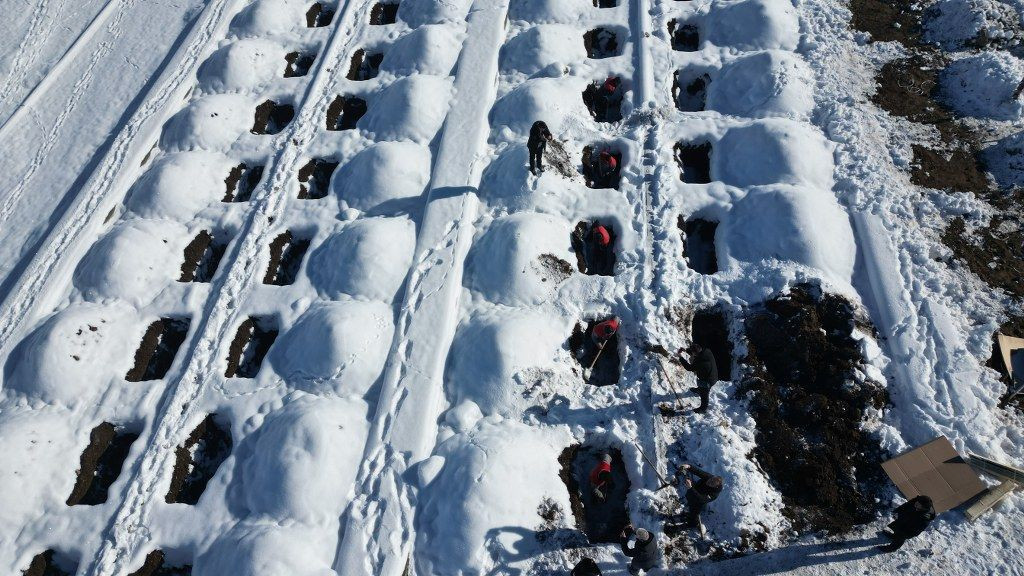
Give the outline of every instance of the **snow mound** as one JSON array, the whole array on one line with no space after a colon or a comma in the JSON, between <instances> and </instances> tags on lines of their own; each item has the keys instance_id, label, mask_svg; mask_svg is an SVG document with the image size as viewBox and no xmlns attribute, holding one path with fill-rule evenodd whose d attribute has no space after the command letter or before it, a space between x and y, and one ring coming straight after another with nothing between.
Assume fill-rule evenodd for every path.
<instances>
[{"instance_id":1,"label":"snow mound","mask_svg":"<svg viewBox=\"0 0 1024 576\"><path fill-rule=\"evenodd\" d=\"M543 119L554 134L562 132L564 119L569 115L576 124L579 118L586 118L589 114L580 96L588 84L584 78L537 78L522 83L495 104L491 117L491 125L506 128L519 136L527 137L534 121Z\"/></svg>"},{"instance_id":2,"label":"snow mound","mask_svg":"<svg viewBox=\"0 0 1024 576\"><path fill-rule=\"evenodd\" d=\"M524 21L534 24L540 24L556 22L563 22L567 23L579 21L581 15L594 10L593 2L589 0L513 0L509 7L509 18L514 21Z\"/></svg>"},{"instance_id":3,"label":"snow mound","mask_svg":"<svg viewBox=\"0 0 1024 576\"><path fill-rule=\"evenodd\" d=\"M560 365L558 356L570 330L568 322L559 316L532 310L506 311L477 314L460 328L450 351L448 377L449 396L456 398L455 404L468 400L474 402L484 414L510 416L517 412L517 402L523 402L521 394L525 385L532 384L536 378L532 378L523 371L551 369Z\"/></svg>"},{"instance_id":4,"label":"snow mound","mask_svg":"<svg viewBox=\"0 0 1024 576\"><path fill-rule=\"evenodd\" d=\"M253 124L256 105L247 98L239 95L222 94L203 97L193 101L184 109L171 118L165 127L160 142L161 149L172 152L201 149L206 150L227 150L243 134L247 133Z\"/></svg>"},{"instance_id":5,"label":"snow mound","mask_svg":"<svg viewBox=\"0 0 1024 576\"><path fill-rule=\"evenodd\" d=\"M257 0L240 12L231 23L231 32L241 37L252 36L266 36L274 33L287 32L305 25L306 21L306 14L312 4L307 0Z\"/></svg>"},{"instance_id":6,"label":"snow mound","mask_svg":"<svg viewBox=\"0 0 1024 576\"><path fill-rule=\"evenodd\" d=\"M0 422L0 444L4 447L3 464L0 468L0 483L4 488L0 493L0 506L5 511L0 516L0 525L6 530L21 530L31 518L36 517L43 506L62 503L72 491L75 476L64 466L59 471L54 468L70 461L80 448L79 443L81 439L75 437L67 423L67 413L52 411L27 411L23 412L7 412Z\"/></svg>"},{"instance_id":7,"label":"snow mound","mask_svg":"<svg viewBox=\"0 0 1024 576\"><path fill-rule=\"evenodd\" d=\"M443 25L428 25L420 27L395 41L388 50L381 65L381 71L386 71L398 75L408 75L416 73L440 76L449 76L456 65L462 46L463 34L459 33L456 26L449 24Z\"/></svg>"},{"instance_id":8,"label":"snow mound","mask_svg":"<svg viewBox=\"0 0 1024 576\"><path fill-rule=\"evenodd\" d=\"M565 428L533 428L521 423L491 419L482 421L473 431L453 437L440 446L437 453L446 460L440 475L420 493L416 548L417 574L450 574L452 567L458 567L461 574L484 574L493 562L492 558L521 557L525 554L541 552L534 536L540 520L536 512L545 498L550 498L567 517L571 517L567 491L559 476L558 453L572 441Z\"/></svg>"},{"instance_id":9,"label":"snow mound","mask_svg":"<svg viewBox=\"0 0 1024 576\"><path fill-rule=\"evenodd\" d=\"M198 74L198 82L201 90L208 93L240 92L250 90L254 91L268 84L283 73L286 67L285 50L278 44L260 39L247 39L231 43L218 49L200 68Z\"/></svg>"},{"instance_id":10,"label":"snow mound","mask_svg":"<svg viewBox=\"0 0 1024 576\"><path fill-rule=\"evenodd\" d=\"M417 75L396 81L377 95L369 105L369 110L359 123L360 127L367 131L377 140L410 140L422 144L428 144L438 132L446 116L452 93L452 78L441 78L423 75Z\"/></svg>"},{"instance_id":11,"label":"snow mound","mask_svg":"<svg viewBox=\"0 0 1024 576\"><path fill-rule=\"evenodd\" d=\"M329 576L339 576L330 567L334 551L331 545L324 541L319 531L297 526L283 527L272 524L259 524L243 523L237 525L215 541L211 547L197 558L192 571L193 576Z\"/></svg>"},{"instance_id":12,"label":"snow mound","mask_svg":"<svg viewBox=\"0 0 1024 576\"><path fill-rule=\"evenodd\" d=\"M797 48L800 36L798 17L793 4L785 0L741 0L716 2L710 11L703 29L707 31L708 39L714 46L734 48L743 51L766 50L774 49L792 51Z\"/></svg>"},{"instance_id":13,"label":"snow mound","mask_svg":"<svg viewBox=\"0 0 1024 576\"><path fill-rule=\"evenodd\" d=\"M1013 95L1024 74L1024 63L1007 52L989 51L955 60L948 65L941 75L940 84L943 99L958 113L966 116L1010 120L1020 118L1024 106L1019 99L1014 99Z\"/></svg>"},{"instance_id":14,"label":"snow mound","mask_svg":"<svg viewBox=\"0 0 1024 576\"><path fill-rule=\"evenodd\" d=\"M404 281L412 261L416 240L415 224L407 218L373 218L357 220L328 238L312 253L307 269L310 281L321 297L336 300L345 295L355 298L392 302Z\"/></svg>"},{"instance_id":15,"label":"snow mound","mask_svg":"<svg viewBox=\"0 0 1024 576\"><path fill-rule=\"evenodd\" d=\"M398 17L413 28L428 24L434 24L446 22L464 22L473 0L444 0L442 1L406 1L399 4Z\"/></svg>"},{"instance_id":16,"label":"snow mound","mask_svg":"<svg viewBox=\"0 0 1024 576\"><path fill-rule=\"evenodd\" d=\"M781 119L768 119L728 130L714 149L712 156L713 173L717 179L727 184L739 187L773 184L777 183L798 185L803 184L830 191L833 183L833 166L832 149L821 133L805 124Z\"/></svg>"},{"instance_id":17,"label":"snow mound","mask_svg":"<svg viewBox=\"0 0 1024 576\"><path fill-rule=\"evenodd\" d=\"M551 255L568 263L574 262L575 257L570 251L570 224L563 219L545 214L522 212L496 220L474 246L467 265L469 272L468 286L477 291L492 302L514 306L532 306L551 300L556 295L561 279L556 272L545 267L539 258L543 255Z\"/></svg>"},{"instance_id":18,"label":"snow mound","mask_svg":"<svg viewBox=\"0 0 1024 576\"><path fill-rule=\"evenodd\" d=\"M355 395L362 396L376 382L382 371L389 352L394 329L392 308L381 302L345 301L316 303L304 313L292 327L280 336L271 350L270 360L276 372L292 386L310 393L319 395L334 394L341 396Z\"/></svg>"},{"instance_id":19,"label":"snow mound","mask_svg":"<svg viewBox=\"0 0 1024 576\"><path fill-rule=\"evenodd\" d=\"M480 195L494 206L501 206L513 211L526 209L530 203L532 195L528 183L530 176L528 168L529 162L527 149L525 143L505 147L493 161L484 169L480 187Z\"/></svg>"},{"instance_id":20,"label":"snow mound","mask_svg":"<svg viewBox=\"0 0 1024 576\"><path fill-rule=\"evenodd\" d=\"M853 234L848 217L832 194L818 190L788 186L773 186L754 189L734 204L728 219L720 226L718 235L725 240L720 249L720 254L739 261L755 263L768 259L790 261L825 272L827 280L845 285L850 284L856 255Z\"/></svg>"},{"instance_id":21,"label":"snow mound","mask_svg":"<svg viewBox=\"0 0 1024 576\"><path fill-rule=\"evenodd\" d=\"M1020 18L1012 4L993 0L940 0L928 6L924 20L924 37L929 42L941 44L948 49L954 49L966 47L978 40L994 41L1011 41L1020 36Z\"/></svg>"},{"instance_id":22,"label":"snow mound","mask_svg":"<svg viewBox=\"0 0 1024 576\"><path fill-rule=\"evenodd\" d=\"M814 82L813 72L803 59L792 53L772 50L758 53L743 57L725 67L719 77L709 84L707 99L707 107L723 114L754 118L778 116L807 121L814 107L812 89Z\"/></svg>"},{"instance_id":23,"label":"snow mound","mask_svg":"<svg viewBox=\"0 0 1024 576\"><path fill-rule=\"evenodd\" d=\"M73 280L75 287L81 291L86 300L97 302L112 299L121 299L140 307L149 304L168 284L172 283L179 277L183 251L188 240L188 231L182 224L168 220L129 219L122 221L92 246L77 268Z\"/></svg>"},{"instance_id":24,"label":"snow mound","mask_svg":"<svg viewBox=\"0 0 1024 576\"><path fill-rule=\"evenodd\" d=\"M410 142L383 142L372 145L357 154L339 170L338 175L332 179L331 185L334 193L350 207L365 211L385 207L389 204L422 196L428 184L432 159L429 148Z\"/></svg>"},{"instance_id":25,"label":"snow mound","mask_svg":"<svg viewBox=\"0 0 1024 576\"><path fill-rule=\"evenodd\" d=\"M306 396L273 413L260 428L253 452L244 465L244 483L247 503L252 514L264 515L277 522L296 521L303 523L324 525L337 521L349 500L349 490L356 476L368 427L366 419L367 405L360 399L321 399Z\"/></svg>"},{"instance_id":26,"label":"snow mound","mask_svg":"<svg viewBox=\"0 0 1024 576\"><path fill-rule=\"evenodd\" d=\"M123 377L132 365L131 351L135 350L143 330L128 305L104 306L88 303L73 305L48 318L27 337L19 343L9 356L4 368L4 386L7 390L44 403L71 406L88 402L108 389L111 380Z\"/></svg>"},{"instance_id":27,"label":"snow mound","mask_svg":"<svg viewBox=\"0 0 1024 576\"><path fill-rule=\"evenodd\" d=\"M134 185L127 203L128 210L144 218L164 218L187 222L191 221L204 209L219 202L226 192L225 181L232 167L232 162L220 153L184 152L165 155Z\"/></svg>"},{"instance_id":28,"label":"snow mound","mask_svg":"<svg viewBox=\"0 0 1024 576\"><path fill-rule=\"evenodd\" d=\"M984 151L985 166L992 175L1000 187L1024 186L1024 134L1015 134L1003 139Z\"/></svg>"},{"instance_id":29,"label":"snow mound","mask_svg":"<svg viewBox=\"0 0 1024 576\"><path fill-rule=\"evenodd\" d=\"M501 50L500 61L500 70L505 73L519 72L531 76L545 70L545 76L558 76L566 65L584 60L587 56L582 33L578 28L564 25L540 25L524 31L508 41Z\"/></svg>"}]
</instances>

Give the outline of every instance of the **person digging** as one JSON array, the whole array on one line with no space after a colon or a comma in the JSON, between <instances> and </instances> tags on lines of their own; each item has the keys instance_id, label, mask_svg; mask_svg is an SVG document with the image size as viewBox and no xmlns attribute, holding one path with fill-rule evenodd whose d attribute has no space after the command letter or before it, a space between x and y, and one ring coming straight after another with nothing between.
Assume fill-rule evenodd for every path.
<instances>
[{"instance_id":1,"label":"person digging","mask_svg":"<svg viewBox=\"0 0 1024 576\"><path fill-rule=\"evenodd\" d=\"M678 481L679 475L683 474L683 482L686 487L685 497L687 504L687 509L683 526L690 528L698 527L701 513L706 509L707 505L717 499L723 490L724 484L722 477L710 473L689 464L683 464L676 472L675 480ZM666 484L663 488L671 484Z\"/></svg>"},{"instance_id":2,"label":"person digging","mask_svg":"<svg viewBox=\"0 0 1024 576\"><path fill-rule=\"evenodd\" d=\"M613 317L595 325L591 331L590 338L585 340L583 354L581 358L581 364L588 357L592 358L589 364L584 370L583 374L584 380L590 381L591 373L605 348L618 331L620 324L618 317Z\"/></svg>"},{"instance_id":3,"label":"person digging","mask_svg":"<svg viewBox=\"0 0 1024 576\"><path fill-rule=\"evenodd\" d=\"M924 495L919 495L905 503L895 509L896 518L888 526L888 530L880 533L892 540L889 544L877 547L884 552L893 552L901 548L907 540L917 536L926 530L936 516L931 498Z\"/></svg>"},{"instance_id":4,"label":"person digging","mask_svg":"<svg viewBox=\"0 0 1024 576\"><path fill-rule=\"evenodd\" d=\"M593 185L600 188L611 188L614 177L618 171L618 160L609 151L605 150L599 154L592 168L593 180Z\"/></svg>"},{"instance_id":5,"label":"person digging","mask_svg":"<svg viewBox=\"0 0 1024 576\"><path fill-rule=\"evenodd\" d=\"M594 98L595 107L594 114L595 119L601 122L609 122L611 116L610 112L621 100L621 96L617 95L620 82L619 78L615 77L608 77L606 80L596 92Z\"/></svg>"},{"instance_id":6,"label":"person digging","mask_svg":"<svg viewBox=\"0 0 1024 576\"><path fill-rule=\"evenodd\" d=\"M683 367L693 373L697 379L697 386L690 389L700 396L700 405L693 412L702 413L707 410L711 388L718 382L718 372L717 363L713 353L709 348L703 347L695 343L691 348L691 357L689 361L680 353L679 359Z\"/></svg>"},{"instance_id":7,"label":"person digging","mask_svg":"<svg viewBox=\"0 0 1024 576\"><path fill-rule=\"evenodd\" d=\"M587 260L587 273L606 274L610 271L611 256L613 251L611 233L609 228L594 220L589 233L587 245L588 245L589 258Z\"/></svg>"},{"instance_id":8,"label":"person digging","mask_svg":"<svg viewBox=\"0 0 1024 576\"><path fill-rule=\"evenodd\" d=\"M530 173L536 175L544 172L543 163L543 157L547 142L551 141L553 137L544 121L535 121L531 128L527 144L529 152Z\"/></svg>"},{"instance_id":9,"label":"person digging","mask_svg":"<svg viewBox=\"0 0 1024 576\"><path fill-rule=\"evenodd\" d=\"M602 453L598 463L592 470L589 475L589 480L591 488L591 494L595 500L602 503L606 502L609 495L614 486L611 471L611 465L612 459L609 453Z\"/></svg>"},{"instance_id":10,"label":"person digging","mask_svg":"<svg viewBox=\"0 0 1024 576\"><path fill-rule=\"evenodd\" d=\"M654 535L645 529L634 529L632 525L627 525L620 535L620 545L623 553L631 559L628 569L630 574L635 576L643 572L647 572L658 566L662 559L662 554ZM629 541L634 538L636 539L631 547Z\"/></svg>"}]
</instances>

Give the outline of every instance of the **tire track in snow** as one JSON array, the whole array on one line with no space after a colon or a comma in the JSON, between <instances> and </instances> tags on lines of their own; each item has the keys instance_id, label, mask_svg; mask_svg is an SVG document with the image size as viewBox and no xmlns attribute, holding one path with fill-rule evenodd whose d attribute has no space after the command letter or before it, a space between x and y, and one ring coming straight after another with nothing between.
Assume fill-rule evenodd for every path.
<instances>
[{"instance_id":1,"label":"tire track in snow","mask_svg":"<svg viewBox=\"0 0 1024 576\"><path fill-rule=\"evenodd\" d=\"M39 47L43 45L49 38L53 28L49 26L43 26L44 22L48 24L48 12L49 0L40 0L37 6L33 9L28 29L16 49L14 60L10 72L0 84L0 101L7 101L15 87L24 81L30 65L35 62ZM65 0L61 0L54 12L59 13L63 11ZM17 108L11 110L12 115Z\"/></svg>"},{"instance_id":2,"label":"tire track in snow","mask_svg":"<svg viewBox=\"0 0 1024 576\"><path fill-rule=\"evenodd\" d=\"M342 69L360 29L368 25L368 10L370 0L345 2L337 16L334 27L297 108L298 112L286 130L274 137L280 150L267 167L271 177L255 191L250 209L223 266L225 270L210 287L210 294L194 335L185 353L180 376L169 380L150 437L131 474L123 501L112 518L104 539L85 573L96 576L120 576L130 569L129 562L136 558L149 538L147 523L151 502L162 500L157 490L169 476L174 465L176 447L187 433L195 412L195 401L207 388L226 348L223 344L232 339L241 315L239 304L245 302L259 276L256 266L260 263L260 255L274 231L273 225L284 213L289 197L290 184L305 161L305 146L316 138L322 116L334 97L333 72Z\"/></svg>"},{"instance_id":3,"label":"tire track in snow","mask_svg":"<svg viewBox=\"0 0 1024 576\"><path fill-rule=\"evenodd\" d=\"M48 293L49 280L68 264L64 256L72 251L103 209L115 200L112 195L115 190L125 191L129 184L124 170L130 160L136 160L148 151L148 147L169 114L169 105L180 101L210 43L219 33L226 8L238 4L240 0L213 0L204 8L204 12L196 19L195 28L174 62L167 66L166 78L133 114L114 142L81 194L51 234L44 246L22 273L21 278L3 303L0 319L0 352L7 352L16 332L22 329ZM0 222L6 221L17 200L8 197L0 211ZM108 7L122 0L111 0ZM24 181L18 195L24 191Z\"/></svg>"}]
</instances>

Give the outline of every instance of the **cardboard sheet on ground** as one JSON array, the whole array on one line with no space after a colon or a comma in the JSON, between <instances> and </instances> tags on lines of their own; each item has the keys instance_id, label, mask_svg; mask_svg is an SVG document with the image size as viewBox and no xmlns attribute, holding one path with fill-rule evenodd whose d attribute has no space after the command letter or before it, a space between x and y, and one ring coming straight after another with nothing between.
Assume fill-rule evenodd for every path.
<instances>
[{"instance_id":1,"label":"cardboard sheet on ground","mask_svg":"<svg viewBox=\"0 0 1024 576\"><path fill-rule=\"evenodd\" d=\"M1024 339L1005 335L1001 333L997 335L997 339L1002 359L1007 372L1016 383L1024 372Z\"/></svg>"},{"instance_id":2,"label":"cardboard sheet on ground","mask_svg":"<svg viewBox=\"0 0 1024 576\"><path fill-rule=\"evenodd\" d=\"M940 436L934 440L883 463L882 467L904 496L909 499L922 494L931 497L936 514L954 508L984 491L985 486L972 468L958 453L946 437Z\"/></svg>"}]
</instances>

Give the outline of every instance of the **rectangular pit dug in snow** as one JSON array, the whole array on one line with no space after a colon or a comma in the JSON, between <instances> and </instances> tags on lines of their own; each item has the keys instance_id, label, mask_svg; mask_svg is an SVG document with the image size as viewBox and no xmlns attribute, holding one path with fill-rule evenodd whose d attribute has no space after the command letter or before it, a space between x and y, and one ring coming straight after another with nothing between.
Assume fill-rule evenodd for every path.
<instances>
[{"instance_id":1,"label":"rectangular pit dug in snow","mask_svg":"<svg viewBox=\"0 0 1024 576\"><path fill-rule=\"evenodd\" d=\"M676 159L680 169L680 178L683 182L691 184L704 184L712 182L710 171L712 147L709 141L697 144L688 144L678 143L675 147Z\"/></svg>"},{"instance_id":2,"label":"rectangular pit dug in snow","mask_svg":"<svg viewBox=\"0 0 1024 576\"><path fill-rule=\"evenodd\" d=\"M716 306L696 312L693 317L691 328L691 342L711 350L716 362L720 381L730 381L732 377L733 351L733 345L730 338L729 319L724 309Z\"/></svg>"},{"instance_id":3,"label":"rectangular pit dug in snow","mask_svg":"<svg viewBox=\"0 0 1024 576\"><path fill-rule=\"evenodd\" d=\"M284 286L293 284L299 273L303 259L310 245L310 239L295 236L291 231L285 231L272 241L270 248L270 262L263 283L270 285Z\"/></svg>"},{"instance_id":4,"label":"rectangular pit dug in snow","mask_svg":"<svg viewBox=\"0 0 1024 576\"><path fill-rule=\"evenodd\" d=\"M586 383L595 386L604 386L618 384L620 377L620 361L618 347L618 333L614 334L606 343L603 350L599 349L592 337L593 328L604 319L588 321L586 325L579 323L575 326L567 344L570 352L584 370L593 365Z\"/></svg>"},{"instance_id":5,"label":"rectangular pit dug in snow","mask_svg":"<svg viewBox=\"0 0 1024 576\"><path fill-rule=\"evenodd\" d=\"M706 107L706 99L707 89L711 77L705 73L696 74L679 71L674 77L673 94L677 109L683 112L697 112L704 111Z\"/></svg>"},{"instance_id":6,"label":"rectangular pit dug in snow","mask_svg":"<svg viewBox=\"0 0 1024 576\"><path fill-rule=\"evenodd\" d=\"M613 8L618 6L618 0L593 0L594 7L599 8Z\"/></svg>"},{"instance_id":7,"label":"rectangular pit dug in snow","mask_svg":"<svg viewBox=\"0 0 1024 576\"><path fill-rule=\"evenodd\" d=\"M577 257L577 267L580 272L589 275L613 276L616 260L616 254L614 248L616 244L616 236L613 225L594 220L594 222L582 221L578 223L570 237L570 244ZM603 224L609 233L610 243L608 247L602 248L593 240L593 228L599 224Z\"/></svg>"},{"instance_id":8,"label":"rectangular pit dug in snow","mask_svg":"<svg viewBox=\"0 0 1024 576\"><path fill-rule=\"evenodd\" d=\"M352 55L350 68L346 78L352 81L363 81L375 78L379 73L379 68L384 56L383 53L368 53L363 49L359 49Z\"/></svg>"},{"instance_id":9,"label":"rectangular pit dug in snow","mask_svg":"<svg viewBox=\"0 0 1024 576\"><path fill-rule=\"evenodd\" d=\"M602 79L588 85L582 94L583 101L596 121L608 123L619 122L622 118L622 88L618 86L611 92L603 88L607 79ZM617 81L621 82L620 78L614 77Z\"/></svg>"},{"instance_id":10,"label":"rectangular pit dug in snow","mask_svg":"<svg viewBox=\"0 0 1024 576\"><path fill-rule=\"evenodd\" d=\"M197 504L207 485L223 462L230 455L233 443L228 426L219 424L214 414L210 414L193 431L182 445L176 448L176 459L169 490L165 498L166 503L171 504L177 503L193 505Z\"/></svg>"},{"instance_id":11,"label":"rectangular pit dug in snow","mask_svg":"<svg viewBox=\"0 0 1024 576\"><path fill-rule=\"evenodd\" d=\"M261 181L264 173L264 166L260 165L249 167L246 163L242 163L232 168L225 180L226 192L222 202L249 202L253 193Z\"/></svg>"},{"instance_id":12,"label":"rectangular pit dug in snow","mask_svg":"<svg viewBox=\"0 0 1024 576\"><path fill-rule=\"evenodd\" d=\"M397 2L379 2L371 9L370 22L371 25L387 25L394 24L397 20L397 16L399 5Z\"/></svg>"},{"instance_id":13,"label":"rectangular pit dug in snow","mask_svg":"<svg viewBox=\"0 0 1024 576\"><path fill-rule=\"evenodd\" d=\"M162 550L156 550L149 553L146 557L141 568L127 575L130 576L191 576L192 572L192 567L188 565L173 566L169 565Z\"/></svg>"},{"instance_id":14,"label":"rectangular pit dug in snow","mask_svg":"<svg viewBox=\"0 0 1024 576\"><path fill-rule=\"evenodd\" d=\"M614 57L621 54L621 47L617 36L615 32L606 28L596 28L585 33L583 38L588 58L599 59Z\"/></svg>"},{"instance_id":15,"label":"rectangular pit dug in snow","mask_svg":"<svg viewBox=\"0 0 1024 576\"><path fill-rule=\"evenodd\" d=\"M689 268L699 273L707 275L714 274L718 271L715 237L718 222L697 218L693 218L684 222L681 215L679 228L684 232L684 254Z\"/></svg>"},{"instance_id":16,"label":"rectangular pit dug in snow","mask_svg":"<svg viewBox=\"0 0 1024 576\"><path fill-rule=\"evenodd\" d=\"M294 117L294 107L290 104L280 104L272 100L268 99L258 106L255 111L254 125L250 132L257 135L275 135L279 133L291 122Z\"/></svg>"},{"instance_id":17,"label":"rectangular pit dug in snow","mask_svg":"<svg viewBox=\"0 0 1024 576\"><path fill-rule=\"evenodd\" d=\"M588 187L594 189L604 189L609 188L618 189L621 176L622 160L622 153L607 146L595 145L585 146L582 152L582 172ZM602 155L605 151L614 160L614 166L606 164Z\"/></svg>"},{"instance_id":18,"label":"rectangular pit dug in snow","mask_svg":"<svg viewBox=\"0 0 1024 576\"><path fill-rule=\"evenodd\" d=\"M913 449L883 463L882 468L908 500L920 495L926 495L932 499L935 512L938 514L956 507L986 490L985 486L970 465L963 459L945 436L941 436L919 447Z\"/></svg>"},{"instance_id":19,"label":"rectangular pit dug in snow","mask_svg":"<svg viewBox=\"0 0 1024 576\"><path fill-rule=\"evenodd\" d=\"M219 238L225 234L212 235L209 231L201 230L194 239L184 250L184 261L181 268L180 282L192 282L207 283L212 280L226 251L228 242L226 238Z\"/></svg>"},{"instance_id":20,"label":"rectangular pit dug in snow","mask_svg":"<svg viewBox=\"0 0 1024 576\"><path fill-rule=\"evenodd\" d=\"M325 159L313 159L300 169L298 176L300 186L298 199L321 199L328 196L331 178L340 163Z\"/></svg>"},{"instance_id":21,"label":"rectangular pit dug in snow","mask_svg":"<svg viewBox=\"0 0 1024 576\"><path fill-rule=\"evenodd\" d=\"M591 544L606 543L618 543L620 534L629 521L626 505L630 484L621 454L618 449L604 447L573 445L566 448L559 457L561 467L560 476L565 484L569 494L572 511L577 528L586 534ZM601 453L608 453L611 457L611 471L612 487L606 491L606 500L602 501L595 495L589 474L597 466Z\"/></svg>"},{"instance_id":22,"label":"rectangular pit dug in snow","mask_svg":"<svg viewBox=\"0 0 1024 576\"><path fill-rule=\"evenodd\" d=\"M695 25L674 19L669 22L668 27L669 34L671 39L672 49L676 51L693 52L699 50L700 40L699 28Z\"/></svg>"},{"instance_id":23,"label":"rectangular pit dug in snow","mask_svg":"<svg viewBox=\"0 0 1024 576\"><path fill-rule=\"evenodd\" d=\"M163 378L171 367L178 351L187 336L190 324L190 318L162 318L150 324L135 354L135 363L125 377L126 381L133 382L159 380Z\"/></svg>"},{"instance_id":24,"label":"rectangular pit dug in snow","mask_svg":"<svg viewBox=\"0 0 1024 576\"><path fill-rule=\"evenodd\" d=\"M78 564L50 549L35 556L32 560L27 570L21 572L22 576L72 576L78 572Z\"/></svg>"},{"instance_id":25,"label":"rectangular pit dug in snow","mask_svg":"<svg viewBox=\"0 0 1024 576\"><path fill-rule=\"evenodd\" d=\"M225 377L254 378L258 373L264 358L278 335L277 322L275 318L269 317L250 317L240 325L230 346L225 373Z\"/></svg>"},{"instance_id":26,"label":"rectangular pit dug in snow","mask_svg":"<svg viewBox=\"0 0 1024 576\"><path fill-rule=\"evenodd\" d=\"M306 24L308 28L324 27L329 26L334 18L335 12L329 8L326 8L320 1L312 5L306 14Z\"/></svg>"},{"instance_id":27,"label":"rectangular pit dug in snow","mask_svg":"<svg viewBox=\"0 0 1024 576\"><path fill-rule=\"evenodd\" d=\"M337 131L355 129L358 121L367 111L367 105L364 99L354 96L339 95L334 99L332 103L328 108L327 113L326 126L329 131Z\"/></svg>"},{"instance_id":28,"label":"rectangular pit dug in snow","mask_svg":"<svg viewBox=\"0 0 1024 576\"><path fill-rule=\"evenodd\" d=\"M316 58L316 54L306 53L302 53L295 51L286 55L286 66L284 74L284 78L301 77L306 76L314 63Z\"/></svg>"},{"instance_id":29,"label":"rectangular pit dug in snow","mask_svg":"<svg viewBox=\"0 0 1024 576\"><path fill-rule=\"evenodd\" d=\"M139 435L107 422L103 422L91 431L89 444L82 453L75 485L66 503L69 506L84 505L91 506L106 503L110 486L116 481L120 474L131 447Z\"/></svg>"}]
</instances>

